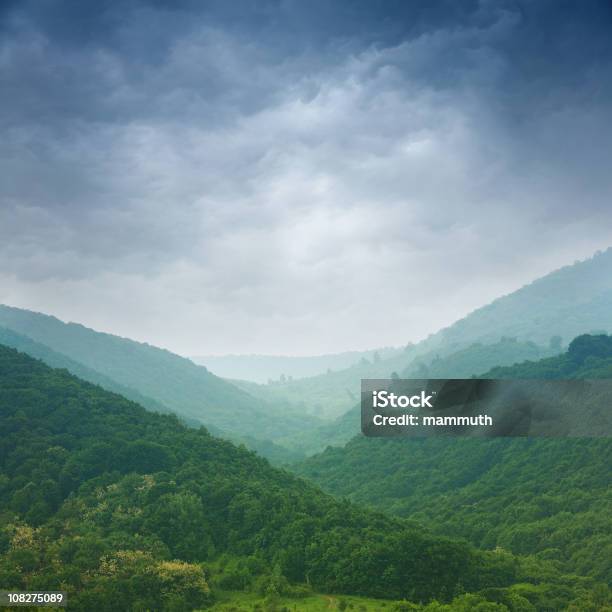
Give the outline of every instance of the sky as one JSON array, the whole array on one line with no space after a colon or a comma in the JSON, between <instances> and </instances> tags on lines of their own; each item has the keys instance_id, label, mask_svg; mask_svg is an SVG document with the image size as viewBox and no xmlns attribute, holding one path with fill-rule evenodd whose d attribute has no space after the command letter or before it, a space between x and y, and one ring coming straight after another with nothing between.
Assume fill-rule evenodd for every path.
<instances>
[{"instance_id":1,"label":"sky","mask_svg":"<svg viewBox=\"0 0 612 612\"><path fill-rule=\"evenodd\" d=\"M591 0L475 1L317 0L156 1L2 0L0 14L0 302L45 313L189 355L236 353L305 355L397 345L419 340L480 306L548 272L612 245L612 2Z\"/></svg>"}]
</instances>

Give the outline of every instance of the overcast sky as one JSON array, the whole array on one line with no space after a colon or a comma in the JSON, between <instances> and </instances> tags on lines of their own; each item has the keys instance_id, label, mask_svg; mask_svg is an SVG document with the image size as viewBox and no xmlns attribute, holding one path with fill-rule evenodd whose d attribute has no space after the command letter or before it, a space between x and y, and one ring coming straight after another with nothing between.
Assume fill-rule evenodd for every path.
<instances>
[{"instance_id":1,"label":"overcast sky","mask_svg":"<svg viewBox=\"0 0 612 612\"><path fill-rule=\"evenodd\" d=\"M483 304L551 270L612 245L612 10L610 2L548 0L518 1L281 0L153 2L3 1L0 6L0 302L53 314L61 318L189 354L230 353L314 354L414 342Z\"/></svg>"}]
</instances>

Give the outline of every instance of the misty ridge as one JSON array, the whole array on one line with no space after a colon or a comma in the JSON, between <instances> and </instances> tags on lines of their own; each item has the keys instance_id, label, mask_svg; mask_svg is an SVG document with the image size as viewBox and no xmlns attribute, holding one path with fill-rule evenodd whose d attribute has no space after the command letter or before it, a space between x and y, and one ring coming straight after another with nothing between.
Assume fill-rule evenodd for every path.
<instances>
[{"instance_id":1,"label":"misty ridge","mask_svg":"<svg viewBox=\"0 0 612 612\"><path fill-rule=\"evenodd\" d=\"M572 380L551 380L550 371L546 379L534 379L533 373L526 379L505 377L505 379L475 377L468 379L398 379L362 381L361 392L361 428L364 435L381 437L446 435L451 436L526 437L576 437L580 438L609 437L612 433L612 415L608 409L609 398L612 394L612 384L605 380L585 380L572 373ZM582 335L572 341L564 357L573 362L579 360L579 353L586 353L605 373L607 362L599 362L596 356L599 348L603 346L602 357L609 358L612 353L612 341L609 335ZM527 362L527 372L532 363ZM591 377L597 371L593 367Z\"/></svg>"},{"instance_id":2,"label":"misty ridge","mask_svg":"<svg viewBox=\"0 0 612 612\"><path fill-rule=\"evenodd\" d=\"M327 372L329 370L345 369L365 359L371 361L389 357L402 351L398 348L385 347L367 351L352 351L329 355L307 356L246 355L195 356L191 357L194 362L205 366L217 375L224 378L237 379L242 379L261 384L275 382L281 383L289 382L294 378L302 378Z\"/></svg>"},{"instance_id":3,"label":"misty ridge","mask_svg":"<svg viewBox=\"0 0 612 612\"><path fill-rule=\"evenodd\" d=\"M234 377L221 378L205 367L165 350L108 334L103 334L74 323L65 324L57 318L0 305L0 339L5 344L32 354L54 367L64 367L74 374L134 400L154 411L176 413L189 424L203 424L215 433L246 445L276 462L287 463L324 449L328 444L343 444L359 432L358 408L361 378L469 378L494 368L549 358L563 352L572 338L585 333L606 333L612 329L612 249L596 254L590 259L567 266L481 308L419 343L409 343L400 348L379 348L371 351L307 358L249 356L217 358L224 368L238 360L244 368L253 366L261 372L289 364L318 369L324 372L300 378L282 373L277 379L263 385Z\"/></svg>"}]
</instances>

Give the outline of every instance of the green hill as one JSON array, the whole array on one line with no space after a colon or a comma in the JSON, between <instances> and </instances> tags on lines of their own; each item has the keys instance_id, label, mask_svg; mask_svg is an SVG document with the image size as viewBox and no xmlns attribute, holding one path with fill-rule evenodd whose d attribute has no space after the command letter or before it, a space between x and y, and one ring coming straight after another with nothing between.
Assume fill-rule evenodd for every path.
<instances>
[{"instance_id":1,"label":"green hill","mask_svg":"<svg viewBox=\"0 0 612 612\"><path fill-rule=\"evenodd\" d=\"M142 405L149 410L162 413L171 412L168 408L162 404L144 396L129 387L117 383L111 379L57 352L42 344L38 343L27 337L0 326L0 344L14 348L19 351L41 360L53 368L65 369L82 379L100 386L108 390L119 394Z\"/></svg>"},{"instance_id":2,"label":"green hill","mask_svg":"<svg viewBox=\"0 0 612 612\"><path fill-rule=\"evenodd\" d=\"M419 377L428 378L467 378L486 371L494 366L509 366L527 360L537 360L558 354L562 349L553 342L553 346L541 346L529 341L519 341L515 338L503 337L498 341L490 344L474 343L467 347L443 356L436 355L432 360L418 358L408 367L399 373L400 377L411 378Z\"/></svg>"},{"instance_id":3,"label":"green hill","mask_svg":"<svg viewBox=\"0 0 612 612\"><path fill-rule=\"evenodd\" d=\"M571 602L596 601L603 588L590 579L561 575L553 563L535 563L500 551L481 553L463 542L429 534L428 528L362 509L345 501L337 501L308 483L270 465L252 453L180 423L174 415L154 414L127 400L9 348L0 346L0 575L0 584L7 589L67 590L70 610L188 610L213 604L216 590L256 592L266 596L266 609L275 609L275 597L301 597L311 590L420 601L456 599L450 610L466 610L464 603L505 602L481 610L535 610L562 609Z\"/></svg>"},{"instance_id":4,"label":"green hill","mask_svg":"<svg viewBox=\"0 0 612 612\"><path fill-rule=\"evenodd\" d=\"M608 379L612 378L612 337L605 334L591 335L587 334L578 337L571 342L566 353L550 358L537 361L526 361L506 367L495 367L481 376L484 378L545 379L594 379L601 378Z\"/></svg>"},{"instance_id":5,"label":"green hill","mask_svg":"<svg viewBox=\"0 0 612 612\"><path fill-rule=\"evenodd\" d=\"M612 581L612 516L608 510L612 505L611 473L612 457L612 440L608 439L397 439L383 440L358 436L343 448L332 448L305 461L297 470L331 492L401 516L424 521L438 532L462 536L483 548L503 547L518 554L534 554L540 559L553 560L561 569ZM605 336L583 336L574 340L565 354L552 358L489 370L482 378L570 378L591 377L612 378L612 338Z\"/></svg>"},{"instance_id":6,"label":"green hill","mask_svg":"<svg viewBox=\"0 0 612 612\"><path fill-rule=\"evenodd\" d=\"M595 331L612 331L612 247L604 252L599 252L589 259L564 267L545 276L504 297L499 298L432 336L424 345L459 346L474 342L491 343L504 336L527 340L540 344L547 344L552 336L558 335L567 340L583 334Z\"/></svg>"},{"instance_id":7,"label":"green hill","mask_svg":"<svg viewBox=\"0 0 612 612\"><path fill-rule=\"evenodd\" d=\"M117 391L150 407L173 412L188 420L216 428L230 436L264 440L290 434L318 424L317 420L281 404L272 406L208 372L205 368L168 351L109 334L97 332L75 323L65 323L51 316L0 305L0 326L20 335L21 339L3 332L5 342L42 359L50 365L64 367L73 373L113 391Z\"/></svg>"}]
</instances>

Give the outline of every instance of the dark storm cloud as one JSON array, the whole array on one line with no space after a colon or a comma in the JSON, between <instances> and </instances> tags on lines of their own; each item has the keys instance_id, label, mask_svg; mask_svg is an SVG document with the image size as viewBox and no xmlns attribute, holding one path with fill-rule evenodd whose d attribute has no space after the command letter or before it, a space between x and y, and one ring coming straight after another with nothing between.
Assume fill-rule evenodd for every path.
<instances>
[{"instance_id":1,"label":"dark storm cloud","mask_svg":"<svg viewBox=\"0 0 612 612\"><path fill-rule=\"evenodd\" d=\"M283 351L299 353L399 342L418 337L548 269L586 255L609 242L612 126L612 12L610 2L513 1L417 2L390 1L96 2L29 1L0 4L0 127L0 249L4 294L0 299L187 351ZM393 296L379 313L378 294Z\"/></svg>"}]
</instances>

